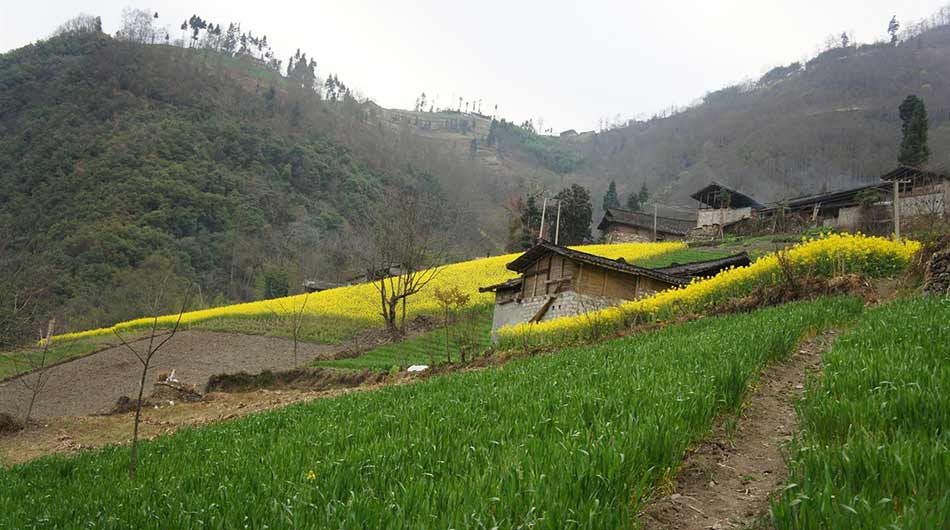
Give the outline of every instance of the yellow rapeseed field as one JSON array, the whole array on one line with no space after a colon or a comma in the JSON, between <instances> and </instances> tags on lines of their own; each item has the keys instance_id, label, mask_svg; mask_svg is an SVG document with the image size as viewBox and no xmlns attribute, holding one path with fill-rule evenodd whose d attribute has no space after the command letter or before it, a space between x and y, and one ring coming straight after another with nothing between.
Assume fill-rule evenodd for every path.
<instances>
[{"instance_id":1,"label":"yellow rapeseed field","mask_svg":"<svg viewBox=\"0 0 950 530\"><path fill-rule=\"evenodd\" d=\"M440 270L437 277L422 291L410 299L407 305L407 316L411 318L420 314L438 314L438 305L432 294L435 287L445 288L455 286L471 295L471 306L493 302L493 293L477 293L478 287L501 282L516 276L504 266L520 254L508 254L447 265ZM376 287L368 283L337 288L307 295L303 311L310 320L333 322L345 319L362 321L368 327L383 324ZM305 294L245 303L187 312L182 317L182 326L191 326L220 319L272 319L277 314L292 314L304 304ZM682 242L662 242L580 246L573 248L613 259L622 257L629 261L651 258L675 250L686 248ZM108 327L57 336L57 340L87 339L111 334L115 331L131 331L150 327L154 318L140 318ZM171 328L178 314L159 316L159 325Z\"/></svg>"},{"instance_id":2,"label":"yellow rapeseed field","mask_svg":"<svg viewBox=\"0 0 950 530\"><path fill-rule=\"evenodd\" d=\"M578 340L593 332L600 333L618 328L636 319L653 318L683 312L699 310L726 298L748 294L756 287L779 281L782 273L778 254L765 255L748 266L726 270L711 278L695 281L688 285L660 292L655 295L589 314L557 319L534 324L521 324L500 329L498 334L503 345L520 346L527 344L557 344ZM898 242L879 237L842 233L806 240L786 251L788 261L798 273L829 276L835 273L857 272L875 277L883 277L892 275L904 269L912 256L920 247L920 243L910 240Z\"/></svg>"}]
</instances>

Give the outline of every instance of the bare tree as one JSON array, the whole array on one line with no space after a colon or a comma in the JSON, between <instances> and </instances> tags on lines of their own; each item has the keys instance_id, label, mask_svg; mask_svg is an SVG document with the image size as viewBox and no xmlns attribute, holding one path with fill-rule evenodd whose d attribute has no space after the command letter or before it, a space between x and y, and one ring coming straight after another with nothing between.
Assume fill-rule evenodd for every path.
<instances>
[{"instance_id":1,"label":"bare tree","mask_svg":"<svg viewBox=\"0 0 950 530\"><path fill-rule=\"evenodd\" d=\"M422 290L441 273L442 247L438 234L437 224L432 218L436 213L434 207L417 194L392 192L388 194L368 233L360 238L359 253L362 257L367 274L367 279L373 283L379 295L380 313L391 336L396 337L405 331L405 325L408 299ZM400 308L402 319L398 319Z\"/></svg>"},{"instance_id":2,"label":"bare tree","mask_svg":"<svg viewBox=\"0 0 950 530\"><path fill-rule=\"evenodd\" d=\"M137 445L142 406L142 400L148 372L152 360L165 344L174 337L178 331L187 302L183 301L175 323L170 332L163 338L156 343L158 337L159 319L156 312L151 324L145 350L140 352L128 342L117 329L112 329L121 342L136 358L140 363L142 367L137 400L135 402L135 410L132 443L131 441L129 472L130 480L134 480L135 476L137 460ZM153 307L160 307L160 302L165 292L165 281L152 301Z\"/></svg>"},{"instance_id":3,"label":"bare tree","mask_svg":"<svg viewBox=\"0 0 950 530\"><path fill-rule=\"evenodd\" d=\"M23 423L28 424L31 418L33 409L38 396L43 392L49 380L50 374L50 349L52 345L52 339L55 327L55 320L49 320L46 335L42 342L42 348L37 354L25 353L14 355L12 357L15 372L20 375L17 379L30 393L30 397L24 417ZM25 357L25 361L20 360Z\"/></svg>"},{"instance_id":4,"label":"bare tree","mask_svg":"<svg viewBox=\"0 0 950 530\"><path fill-rule=\"evenodd\" d=\"M274 315L279 319L287 323L293 340L293 358L294 368L298 367L299 336L302 325L303 319L310 292L303 295L302 303L297 307L295 301L291 300L289 308L279 301L274 301L279 308L279 312L269 308Z\"/></svg>"},{"instance_id":5,"label":"bare tree","mask_svg":"<svg viewBox=\"0 0 950 530\"><path fill-rule=\"evenodd\" d=\"M116 37L122 40L145 44L154 43L158 31L154 24L156 17L149 11L127 7L123 9L121 27L116 33Z\"/></svg>"}]
</instances>

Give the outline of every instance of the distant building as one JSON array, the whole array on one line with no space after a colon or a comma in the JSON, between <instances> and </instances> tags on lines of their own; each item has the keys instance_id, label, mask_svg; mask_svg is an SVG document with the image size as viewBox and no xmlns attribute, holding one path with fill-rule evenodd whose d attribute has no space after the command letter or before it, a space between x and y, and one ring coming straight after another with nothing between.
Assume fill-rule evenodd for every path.
<instances>
[{"instance_id":1,"label":"distant building","mask_svg":"<svg viewBox=\"0 0 950 530\"><path fill-rule=\"evenodd\" d=\"M631 211L617 208L608 208L597 227L604 235L607 243L645 242L654 241L654 235L658 241L669 240L682 240L696 224L696 219L681 219L659 216L655 218L656 233L654 234L654 215L651 213Z\"/></svg>"},{"instance_id":2,"label":"distant building","mask_svg":"<svg viewBox=\"0 0 950 530\"><path fill-rule=\"evenodd\" d=\"M929 216L941 217L950 214L950 175L945 168L935 169L924 169L900 166L880 178L887 183L885 187L889 190L891 198L893 198L893 185L896 180L898 184L900 202L899 207L902 216L912 217Z\"/></svg>"},{"instance_id":3,"label":"distant building","mask_svg":"<svg viewBox=\"0 0 950 530\"><path fill-rule=\"evenodd\" d=\"M500 327L529 322L538 322L597 310L653 294L671 287L688 283L689 279L629 264L622 260L614 260L555 245L543 241L507 265L508 269L519 273L521 277L498 284L480 288L479 292L495 292L496 298L492 330L494 334Z\"/></svg>"},{"instance_id":4,"label":"distant building","mask_svg":"<svg viewBox=\"0 0 950 530\"><path fill-rule=\"evenodd\" d=\"M668 274L683 279L703 278L713 276L726 269L734 267L741 267L749 265L751 261L746 251L737 254L721 258L688 263L684 264L674 263L669 266L655 269L654 271Z\"/></svg>"},{"instance_id":5,"label":"distant building","mask_svg":"<svg viewBox=\"0 0 950 530\"><path fill-rule=\"evenodd\" d=\"M763 221L780 215L786 219L792 218L795 222L793 226L803 229L810 227L823 227L844 230L861 230L875 232L887 232L890 228L886 226L875 226L892 222L888 215L872 208L886 198L887 184L877 183L847 189L802 196L784 200L758 212Z\"/></svg>"},{"instance_id":6,"label":"distant building","mask_svg":"<svg viewBox=\"0 0 950 530\"><path fill-rule=\"evenodd\" d=\"M763 205L748 195L715 182L713 182L692 194L691 197L701 203L697 219L696 227L717 227L722 228L728 225L744 219L751 219L757 211L763 209Z\"/></svg>"},{"instance_id":7,"label":"distant building","mask_svg":"<svg viewBox=\"0 0 950 530\"><path fill-rule=\"evenodd\" d=\"M309 293L319 292L336 288L344 285L338 283L320 280L305 280L303 283L304 290Z\"/></svg>"}]
</instances>

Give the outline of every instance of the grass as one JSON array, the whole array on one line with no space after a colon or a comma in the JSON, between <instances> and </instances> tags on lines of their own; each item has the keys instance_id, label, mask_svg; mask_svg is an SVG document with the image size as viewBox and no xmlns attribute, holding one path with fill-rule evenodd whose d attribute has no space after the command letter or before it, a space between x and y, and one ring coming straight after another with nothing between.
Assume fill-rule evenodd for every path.
<instances>
[{"instance_id":1,"label":"grass","mask_svg":"<svg viewBox=\"0 0 950 530\"><path fill-rule=\"evenodd\" d=\"M813 529L886 528L917 529L950 528L950 324L950 299L932 297L901 300L867 312L857 327L839 339L825 358L824 378L812 382L798 412L805 427L790 461L791 476L784 495L772 506L777 528Z\"/></svg>"},{"instance_id":2,"label":"grass","mask_svg":"<svg viewBox=\"0 0 950 530\"><path fill-rule=\"evenodd\" d=\"M673 473L689 446L704 435L717 413L735 408L760 368L771 361L786 358L804 335L852 318L863 310L860 299L838 298L769 309L750 314L699 320L652 333L515 361L499 367L432 378L418 383L323 399L204 428L187 430L143 444L137 482L127 481L127 449L115 447L70 457L51 456L0 472L0 528L537 528L629 528L657 482Z\"/></svg>"},{"instance_id":3,"label":"grass","mask_svg":"<svg viewBox=\"0 0 950 530\"><path fill-rule=\"evenodd\" d=\"M314 366L359 370L367 369L379 371L388 371L394 366L405 368L411 365L425 365L442 364L447 361L445 350L445 330L441 327L404 341L381 346L368 351L357 357L314 362ZM475 353L481 354L491 346L490 335L493 309L489 306L481 308L471 316L476 320L450 324L448 332L449 338L449 348L453 361L458 362L462 333L471 332L477 337L478 345Z\"/></svg>"}]
</instances>

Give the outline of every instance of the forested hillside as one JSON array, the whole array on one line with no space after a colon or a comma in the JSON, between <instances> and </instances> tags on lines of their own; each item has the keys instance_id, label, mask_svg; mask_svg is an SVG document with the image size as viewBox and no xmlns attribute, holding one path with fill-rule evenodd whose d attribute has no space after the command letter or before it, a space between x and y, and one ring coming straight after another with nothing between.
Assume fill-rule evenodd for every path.
<instances>
[{"instance_id":1,"label":"forested hillside","mask_svg":"<svg viewBox=\"0 0 950 530\"><path fill-rule=\"evenodd\" d=\"M925 101L930 120L931 163L950 163L950 8L946 8L922 24L909 26L894 43L857 44L841 41L804 64L796 63L776 67L758 80L710 92L701 103L676 114L633 123L609 131L567 139L590 163L579 169L576 177L591 184L593 197L600 197L614 178L623 193L637 190L643 182L677 204L688 204L688 194L712 180L728 183L768 200L869 182L895 166L901 135L898 106L907 95L916 94Z\"/></svg>"},{"instance_id":2,"label":"forested hillside","mask_svg":"<svg viewBox=\"0 0 950 530\"><path fill-rule=\"evenodd\" d=\"M711 180L732 184L765 201L870 181L895 166L901 130L897 107L908 94L918 94L929 112L931 164L950 162L950 10L946 9L925 24L912 27L893 43L839 43L806 62L777 67L756 81L712 92L699 104L677 113L596 133L552 137L500 120L484 132L433 133L351 93L336 74L315 71L315 61L299 51L285 65L270 52L265 41L231 23L227 30L193 16L190 42L155 33L147 12L112 37L80 25L68 25L51 38L0 56L0 311L15 311L26 302L51 308L65 329L97 327L145 314L140 294L163 280L173 293L197 292L195 304L205 306L298 292L303 278L339 281L360 270L351 245L379 215L380 200L393 192L425 195L443 214L428 221L450 242L446 260L498 254L523 230L520 205L527 190L555 192L576 183L590 188L595 224L609 183L616 180L620 203L646 185L651 197L667 204L689 204L688 194Z\"/></svg>"},{"instance_id":3,"label":"forested hillside","mask_svg":"<svg viewBox=\"0 0 950 530\"><path fill-rule=\"evenodd\" d=\"M3 260L4 311L26 302L52 309L66 329L103 325L145 313L142 294L162 283L174 294L193 292L193 306L297 293L302 279L309 277L335 281L359 270L345 243L373 220L380 198L392 190L428 196L455 214L431 221L452 236L450 252L460 258L493 252L502 243L504 220L495 214L505 198L476 164L382 125L347 91L329 95L260 61L207 48L144 44L82 28L0 55L0 250Z\"/></svg>"}]
</instances>

